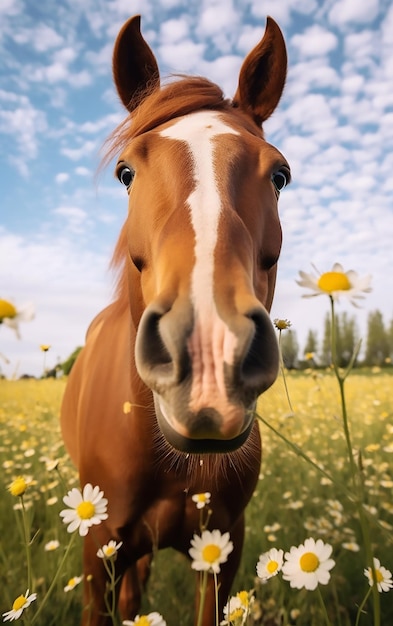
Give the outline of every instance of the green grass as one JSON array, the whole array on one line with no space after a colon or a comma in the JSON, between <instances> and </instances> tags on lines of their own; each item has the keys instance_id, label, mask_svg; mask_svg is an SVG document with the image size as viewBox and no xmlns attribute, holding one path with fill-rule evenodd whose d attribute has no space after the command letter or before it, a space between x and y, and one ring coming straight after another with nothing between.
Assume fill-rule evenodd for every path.
<instances>
[{"instance_id":1,"label":"green grass","mask_svg":"<svg viewBox=\"0 0 393 626\"><path fill-rule=\"evenodd\" d=\"M287 382L294 413L290 412L281 378L260 400L258 411L280 434L290 440L333 478L332 482L291 448L265 425L261 424L264 452L259 484L247 512L246 542L242 561L233 591L256 588L255 618L249 623L268 626L293 623L297 626L322 626L316 593L294 590L278 576L262 586L255 579L255 568L259 555L272 547L287 549L303 542L307 537L320 538L333 546L333 557L336 562L329 584L320 588L334 626L354 626L357 609L369 586L364 575L365 559L356 509L348 496L350 474L341 420L341 408L336 381L330 372L287 373ZM32 549L34 583L32 591L38 592L38 600L28 610L32 617L56 571L69 537L58 515L63 506L62 497L78 480L62 444L58 420L59 408L65 382L53 380L31 381L8 381L0 380L0 490L0 613L9 610L15 598L26 591L26 562L20 511L13 509L19 499L10 495L6 488L17 475L31 476L34 482L24 496L34 538ZM390 372L353 373L347 380L346 390L351 432L356 460L362 465L374 552L384 566L393 571L393 434ZM160 611L169 625L186 626L192 625L194 585L194 576L187 561L169 549L157 554L143 605L144 611ZM78 624L81 598L81 586L66 594L63 589L69 578L81 574L81 542L79 538L60 576L50 600L36 623L40 626L55 624ZM393 624L393 591L380 594L383 626ZM372 626L372 605L366 605L367 614L360 619L360 626ZM43 546L51 539L59 539L60 549L47 553ZM58 470L48 471L46 459L59 459ZM361 549L357 552L347 550L342 544L356 542ZM296 621L291 621L288 616L294 608L300 612Z\"/></svg>"}]
</instances>

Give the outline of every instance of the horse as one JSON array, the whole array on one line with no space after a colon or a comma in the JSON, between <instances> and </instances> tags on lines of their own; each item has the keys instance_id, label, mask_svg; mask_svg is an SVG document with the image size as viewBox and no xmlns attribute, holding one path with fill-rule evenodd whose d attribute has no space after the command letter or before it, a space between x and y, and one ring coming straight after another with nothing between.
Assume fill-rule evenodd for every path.
<instances>
[{"instance_id":1,"label":"horse","mask_svg":"<svg viewBox=\"0 0 393 626\"><path fill-rule=\"evenodd\" d=\"M242 62L234 99L225 98L220 87L203 77L180 75L161 82L156 58L141 33L141 17L137 15L125 22L114 44L113 77L118 94L129 114L111 135L108 160L118 153L116 176L128 192L128 214L111 259L118 276L114 301L96 316L87 331L86 342L70 373L62 403L61 420L64 442L79 472L81 484L99 485L108 500L108 518L84 537L85 606L92 600L89 612L83 612L82 624L105 626L111 623L104 601L108 579L101 559L97 558L97 544L104 545L111 539L122 542L115 563L118 582L115 602L123 620L137 616L153 550L171 547L189 557L190 541L199 530L200 514L191 496L211 492L209 528L229 532L234 548L219 572L219 611L224 609L241 557L244 535L244 511L255 489L261 465L261 440L254 407L258 397L273 384L278 374L279 357L277 337L269 316L274 290L282 237L278 208L279 193L290 180L290 168L284 156L265 140L262 125L277 107L286 81L287 56L283 35L274 20L268 16L264 36ZM210 574L203 611L203 626L215 625L214 577ZM196 591L196 614L201 602Z\"/></svg>"}]
</instances>

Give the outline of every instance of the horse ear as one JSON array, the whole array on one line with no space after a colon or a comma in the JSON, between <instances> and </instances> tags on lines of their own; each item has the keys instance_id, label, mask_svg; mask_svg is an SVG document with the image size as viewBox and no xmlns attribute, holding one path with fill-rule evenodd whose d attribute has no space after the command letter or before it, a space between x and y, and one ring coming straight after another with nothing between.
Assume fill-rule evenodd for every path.
<instances>
[{"instance_id":1,"label":"horse ear","mask_svg":"<svg viewBox=\"0 0 393 626\"><path fill-rule=\"evenodd\" d=\"M132 112L140 102L143 94L147 87L152 88L159 85L159 71L156 59L152 51L142 36L140 30L140 25L141 19L140 15L136 15L128 20L123 26L119 33L115 43L112 62L114 82L121 100L130 113ZM140 97L135 100L136 95Z\"/></svg>"},{"instance_id":2,"label":"horse ear","mask_svg":"<svg viewBox=\"0 0 393 626\"><path fill-rule=\"evenodd\" d=\"M281 97L285 83L287 67L287 56L285 42L280 28L272 18L268 17L264 36L257 46L250 52L244 61L240 71L238 88L233 100L233 105L240 108L253 118L259 126L272 115Z\"/></svg>"}]
</instances>

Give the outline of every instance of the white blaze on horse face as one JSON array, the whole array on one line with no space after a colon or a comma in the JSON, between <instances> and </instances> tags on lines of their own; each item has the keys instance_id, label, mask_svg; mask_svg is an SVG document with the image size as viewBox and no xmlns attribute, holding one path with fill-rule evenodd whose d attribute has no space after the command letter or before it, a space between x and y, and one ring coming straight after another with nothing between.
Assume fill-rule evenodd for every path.
<instances>
[{"instance_id":1,"label":"white blaze on horse face","mask_svg":"<svg viewBox=\"0 0 393 626\"><path fill-rule=\"evenodd\" d=\"M214 163L215 140L222 134L240 134L230 126L224 123L217 113L207 111L201 112L182 118L160 133L161 136L187 143L188 152L192 157L195 186L187 199L192 224L195 236L195 261L191 283L191 297L194 308L195 318L194 330L189 340L189 348L193 363L193 382L191 396L191 407L195 410L211 405L212 399L217 403L226 405L227 401L224 379L224 362L232 365L237 341L236 337L219 316L214 301L214 260L222 203ZM228 412L228 406L215 407Z\"/></svg>"}]
</instances>

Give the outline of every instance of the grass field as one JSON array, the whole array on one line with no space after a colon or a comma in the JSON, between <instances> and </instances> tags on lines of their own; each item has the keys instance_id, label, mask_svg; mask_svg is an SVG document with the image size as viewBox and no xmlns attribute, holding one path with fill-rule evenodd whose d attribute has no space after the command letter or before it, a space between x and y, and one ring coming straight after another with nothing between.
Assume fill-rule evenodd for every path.
<instances>
[{"instance_id":1,"label":"grass field","mask_svg":"<svg viewBox=\"0 0 393 626\"><path fill-rule=\"evenodd\" d=\"M303 542L308 536L332 544L335 563L329 584L319 587L333 626L355 626L357 610L369 587L364 573L365 555L356 507L349 493L350 477L337 383L330 372L310 372L287 374L287 381L293 412L290 411L282 378L260 400L258 411L279 434L274 433L266 424L261 423L264 451L259 484L247 512L247 533L243 559L236 581L234 591L255 589L256 599L249 624L272 625L323 626L316 592L292 589L279 575L262 585L256 581L255 567L260 554L274 547L286 550ZM81 608L81 585L67 593L63 590L68 580L81 574L81 542L78 537L44 609L35 621L34 615L57 570L70 536L59 518L63 494L79 483L62 444L58 421L59 408L65 380L15 381L0 380L0 466L1 470L0 527L0 614L10 610L16 597L25 592L27 587L26 560L20 499L7 492L7 487L19 474L33 481L22 498L33 541L31 547L33 591L38 593L37 601L25 612L36 626L77 625ZM346 385L350 428L356 461L361 463L373 552L385 567L393 572L393 463L392 376L387 372L369 371L351 374ZM188 626L192 624L194 577L187 560L167 549L157 556L144 602L144 612L159 611L170 626ZM381 626L391 626L393 622L393 591L379 594L381 605ZM371 599L359 620L359 626L373 626ZM56 550L45 550L45 544L56 539L60 545ZM300 455L284 441L283 436L299 448ZM315 464L331 476L331 481ZM60 461L55 469L51 461Z\"/></svg>"}]
</instances>

